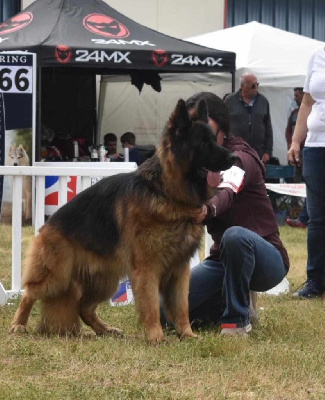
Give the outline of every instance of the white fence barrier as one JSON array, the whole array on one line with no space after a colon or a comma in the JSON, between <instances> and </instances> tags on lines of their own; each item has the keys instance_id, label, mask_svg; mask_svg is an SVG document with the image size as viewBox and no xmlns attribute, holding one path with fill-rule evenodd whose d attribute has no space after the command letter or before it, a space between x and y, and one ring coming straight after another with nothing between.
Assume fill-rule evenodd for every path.
<instances>
[{"instance_id":1,"label":"white fence barrier","mask_svg":"<svg viewBox=\"0 0 325 400\"><path fill-rule=\"evenodd\" d=\"M8 176L12 176L12 285L11 290L6 290L0 281L0 305L6 304L10 298L17 296L21 291L21 284L22 258L21 250L22 228L22 182L24 176L31 176L35 178L34 193L34 219L35 233L37 233L40 227L44 224L45 218L45 176L59 176L58 204L59 208L67 202L67 184L69 176L75 176L80 177L81 181L79 191L83 190L90 186L92 177L105 177L121 173L134 171L137 167L136 163L130 162L123 163L76 163L72 166L49 166L45 163L38 163L34 166L0 166L0 175Z\"/></svg>"}]
</instances>

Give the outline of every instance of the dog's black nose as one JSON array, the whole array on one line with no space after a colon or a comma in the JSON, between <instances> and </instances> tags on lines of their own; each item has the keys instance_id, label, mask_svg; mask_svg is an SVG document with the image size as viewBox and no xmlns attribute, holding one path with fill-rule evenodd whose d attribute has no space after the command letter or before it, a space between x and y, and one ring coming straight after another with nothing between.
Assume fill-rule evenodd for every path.
<instances>
[{"instance_id":1,"label":"dog's black nose","mask_svg":"<svg viewBox=\"0 0 325 400\"><path fill-rule=\"evenodd\" d=\"M14 163L13 166L18 166L18 163Z\"/></svg>"},{"instance_id":2,"label":"dog's black nose","mask_svg":"<svg viewBox=\"0 0 325 400\"><path fill-rule=\"evenodd\" d=\"M228 157L229 162L235 163L239 158L236 154L232 153L230 153Z\"/></svg>"}]
</instances>

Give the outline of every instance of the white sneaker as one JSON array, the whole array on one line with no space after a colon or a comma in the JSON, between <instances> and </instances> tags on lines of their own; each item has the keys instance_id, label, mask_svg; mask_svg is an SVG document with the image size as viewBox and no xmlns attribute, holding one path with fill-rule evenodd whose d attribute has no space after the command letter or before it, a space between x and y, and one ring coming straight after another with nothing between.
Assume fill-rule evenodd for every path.
<instances>
[{"instance_id":1,"label":"white sneaker","mask_svg":"<svg viewBox=\"0 0 325 400\"><path fill-rule=\"evenodd\" d=\"M222 336L248 336L248 333L252 330L252 326L249 322L249 324L243 327L237 327L237 325L235 324L222 324L221 327L222 328L221 333Z\"/></svg>"}]
</instances>

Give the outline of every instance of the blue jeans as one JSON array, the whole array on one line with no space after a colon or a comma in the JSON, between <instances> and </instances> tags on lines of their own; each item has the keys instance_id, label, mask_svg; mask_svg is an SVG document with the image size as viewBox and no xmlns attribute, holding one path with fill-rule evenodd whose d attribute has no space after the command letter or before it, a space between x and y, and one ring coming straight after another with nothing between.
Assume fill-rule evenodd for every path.
<instances>
[{"instance_id":1,"label":"blue jeans","mask_svg":"<svg viewBox=\"0 0 325 400\"><path fill-rule=\"evenodd\" d=\"M307 210L309 217L307 240L308 259L307 264L307 279L318 291L325 291L325 148L304 147L303 152L303 175L306 183L307 199Z\"/></svg>"},{"instance_id":2,"label":"blue jeans","mask_svg":"<svg viewBox=\"0 0 325 400\"><path fill-rule=\"evenodd\" d=\"M205 260L191 270L189 297L189 309L190 319L196 318L204 322L219 323L221 318L221 323L235 323L238 327L245 326L249 323L249 290L260 291L267 291L280 283L287 273L281 254L274 246L255 233L245 228L235 226L226 230L221 241L221 261Z\"/></svg>"},{"instance_id":3,"label":"blue jeans","mask_svg":"<svg viewBox=\"0 0 325 400\"><path fill-rule=\"evenodd\" d=\"M307 213L307 209L306 198L304 201L303 207L298 217L298 220L303 223L306 224L308 224L309 218L308 211Z\"/></svg>"}]
</instances>

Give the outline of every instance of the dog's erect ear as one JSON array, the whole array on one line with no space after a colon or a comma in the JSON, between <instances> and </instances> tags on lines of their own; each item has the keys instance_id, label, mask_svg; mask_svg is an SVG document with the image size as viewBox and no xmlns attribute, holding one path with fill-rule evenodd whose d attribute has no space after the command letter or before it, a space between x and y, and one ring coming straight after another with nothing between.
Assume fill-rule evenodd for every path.
<instances>
[{"instance_id":1,"label":"dog's erect ear","mask_svg":"<svg viewBox=\"0 0 325 400\"><path fill-rule=\"evenodd\" d=\"M197 107L197 119L207 123L209 118L208 113L207 103L205 99L201 99L198 104Z\"/></svg>"},{"instance_id":2,"label":"dog's erect ear","mask_svg":"<svg viewBox=\"0 0 325 400\"><path fill-rule=\"evenodd\" d=\"M173 120L174 125L176 129L181 132L187 131L190 127L191 124L189 116L185 102L182 98L178 102L176 107L172 118Z\"/></svg>"},{"instance_id":3,"label":"dog's erect ear","mask_svg":"<svg viewBox=\"0 0 325 400\"><path fill-rule=\"evenodd\" d=\"M24 150L24 148L22 144L19 144L19 145L18 149L22 151Z\"/></svg>"}]
</instances>

